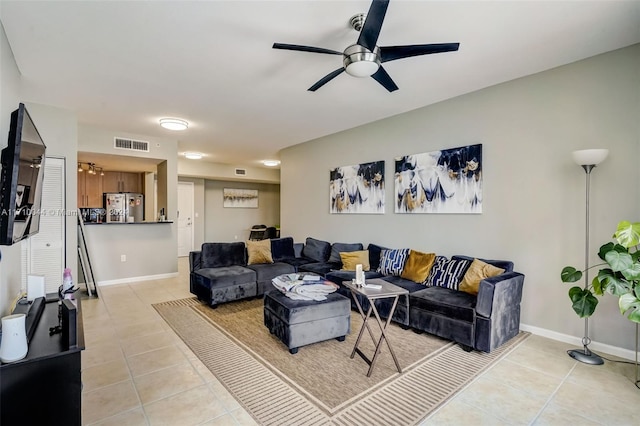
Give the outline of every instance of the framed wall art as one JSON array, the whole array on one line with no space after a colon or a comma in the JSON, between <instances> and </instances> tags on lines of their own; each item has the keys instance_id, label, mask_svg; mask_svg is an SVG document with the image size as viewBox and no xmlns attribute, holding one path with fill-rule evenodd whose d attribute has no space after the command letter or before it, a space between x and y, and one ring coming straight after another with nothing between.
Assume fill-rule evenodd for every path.
<instances>
[{"instance_id":1,"label":"framed wall art","mask_svg":"<svg viewBox=\"0 0 640 426\"><path fill-rule=\"evenodd\" d=\"M482 213L483 194L482 165L482 144L466 146L395 158L395 213L456 213L477 214Z\"/></svg>"},{"instance_id":2,"label":"framed wall art","mask_svg":"<svg viewBox=\"0 0 640 426\"><path fill-rule=\"evenodd\" d=\"M383 214L385 210L385 184L384 175L385 161L378 161L354 165L338 167L330 171L329 193L330 213L335 214L361 213L368 214Z\"/></svg>"},{"instance_id":3,"label":"framed wall art","mask_svg":"<svg viewBox=\"0 0 640 426\"><path fill-rule=\"evenodd\" d=\"M223 207L228 208L258 208L258 190L254 189L223 188Z\"/></svg>"}]
</instances>

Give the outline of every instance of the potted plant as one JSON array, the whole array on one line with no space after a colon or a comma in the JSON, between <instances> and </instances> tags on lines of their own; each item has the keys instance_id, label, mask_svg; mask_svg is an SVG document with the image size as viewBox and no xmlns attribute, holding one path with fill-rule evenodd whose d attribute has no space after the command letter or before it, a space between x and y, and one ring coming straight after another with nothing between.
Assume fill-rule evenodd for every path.
<instances>
[{"instance_id":1,"label":"potted plant","mask_svg":"<svg viewBox=\"0 0 640 426\"><path fill-rule=\"evenodd\" d=\"M640 323L640 253L639 249L640 239L640 222L632 223L622 220L618 225L613 237L616 242L609 242L601 246L598 255L604 262L587 268L588 269L600 267L598 273L588 285L584 288L577 286L571 287L568 293L573 305L573 309L582 319L591 316L597 307L598 301L596 295L600 296L606 293L612 294L618 297L620 312L633 322ZM562 281L571 283L581 280L583 272L571 266L563 267L561 274Z\"/></svg>"}]
</instances>

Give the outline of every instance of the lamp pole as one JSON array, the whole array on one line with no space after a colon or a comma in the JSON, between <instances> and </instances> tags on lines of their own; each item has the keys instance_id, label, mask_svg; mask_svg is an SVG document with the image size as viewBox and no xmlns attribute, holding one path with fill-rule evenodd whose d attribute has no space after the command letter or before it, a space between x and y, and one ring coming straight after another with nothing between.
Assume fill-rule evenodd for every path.
<instances>
[{"instance_id":1,"label":"lamp pole","mask_svg":"<svg viewBox=\"0 0 640 426\"><path fill-rule=\"evenodd\" d=\"M575 162L583 168L586 174L585 221L585 246L584 289L587 289L589 285L589 264L590 220L590 175L594 167L606 158L608 154L608 150L604 149L590 149L588 150L575 151L573 155ZM567 351L568 355L577 360L586 364L599 365L604 363L603 359L599 356L590 351L588 347L591 342L589 335L589 317L585 317L584 335L582 339L583 350L575 349Z\"/></svg>"}]
</instances>

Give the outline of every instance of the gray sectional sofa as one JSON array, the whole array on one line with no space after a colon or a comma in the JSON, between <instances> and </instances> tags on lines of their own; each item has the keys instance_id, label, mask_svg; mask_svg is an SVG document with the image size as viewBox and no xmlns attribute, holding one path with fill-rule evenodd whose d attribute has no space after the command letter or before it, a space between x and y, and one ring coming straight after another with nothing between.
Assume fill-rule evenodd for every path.
<instances>
[{"instance_id":1,"label":"gray sectional sofa","mask_svg":"<svg viewBox=\"0 0 640 426\"><path fill-rule=\"evenodd\" d=\"M365 279L379 278L409 290L409 294L399 300L391 321L418 332L425 332L457 342L466 350L492 351L519 333L520 306L524 281L524 275L513 270L514 266L511 261L480 259L460 255L449 258L437 257L429 275L429 281L417 282L402 277L398 271L389 271L387 265L381 268L381 259L388 259L388 255L400 251L369 243L367 248L370 270L365 273ZM291 237L270 240L273 263L249 264L245 243L204 243L201 251L190 252L190 288L192 293L213 307L229 301L260 296L275 289L270 280L281 274L299 272L312 272L340 285L355 276L354 271L342 270L340 253L364 250L361 243L332 243L309 237L304 243L295 243ZM477 288L477 295L459 289L460 280L475 262L501 269L497 275L481 279ZM390 303L383 299L375 302L380 315L386 318L391 308ZM350 291L342 285L338 291L351 299ZM367 300L360 299L363 308L368 309Z\"/></svg>"}]
</instances>

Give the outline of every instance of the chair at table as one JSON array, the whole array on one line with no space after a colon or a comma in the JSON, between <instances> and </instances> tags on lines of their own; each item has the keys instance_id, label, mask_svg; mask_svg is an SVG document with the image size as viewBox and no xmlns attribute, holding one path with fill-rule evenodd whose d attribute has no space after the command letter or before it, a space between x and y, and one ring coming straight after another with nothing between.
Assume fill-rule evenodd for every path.
<instances>
[{"instance_id":1,"label":"chair at table","mask_svg":"<svg viewBox=\"0 0 640 426\"><path fill-rule=\"evenodd\" d=\"M265 231L264 238L265 239L270 239L277 238L278 236L277 229L274 227L267 227Z\"/></svg>"},{"instance_id":2,"label":"chair at table","mask_svg":"<svg viewBox=\"0 0 640 426\"><path fill-rule=\"evenodd\" d=\"M253 225L250 231L249 240L260 240L265 239L265 233L267 228L266 225Z\"/></svg>"}]
</instances>

